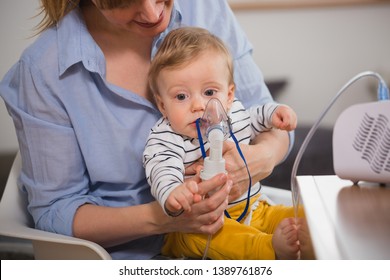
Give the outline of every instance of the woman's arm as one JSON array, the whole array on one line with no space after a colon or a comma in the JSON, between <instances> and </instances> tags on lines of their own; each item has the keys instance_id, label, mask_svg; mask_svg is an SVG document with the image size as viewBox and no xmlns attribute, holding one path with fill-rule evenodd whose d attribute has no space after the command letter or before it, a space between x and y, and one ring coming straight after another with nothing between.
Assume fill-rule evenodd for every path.
<instances>
[{"instance_id":1,"label":"woman's arm","mask_svg":"<svg viewBox=\"0 0 390 280\"><path fill-rule=\"evenodd\" d=\"M200 194L205 194L212 190L222 186L224 186L212 195L212 196L192 205L191 212L183 214L177 217L168 217L162 210L160 205L156 202L135 206L116 208L86 204L79 207L74 218L73 229L74 236L93 241L100 244L104 247L109 247L121 244L139 238L156 234L161 234L176 231L209 234L213 234L218 231L223 224L223 213L227 206L229 194L233 183L229 180L225 174L220 174L210 180L199 183Z\"/></svg>"}]
</instances>

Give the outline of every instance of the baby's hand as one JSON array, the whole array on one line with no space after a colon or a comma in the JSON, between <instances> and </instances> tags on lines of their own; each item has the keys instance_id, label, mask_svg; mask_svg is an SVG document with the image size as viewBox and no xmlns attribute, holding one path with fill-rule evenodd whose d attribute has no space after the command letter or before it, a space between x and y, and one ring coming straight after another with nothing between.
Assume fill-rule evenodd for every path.
<instances>
[{"instance_id":1,"label":"baby's hand","mask_svg":"<svg viewBox=\"0 0 390 280\"><path fill-rule=\"evenodd\" d=\"M191 205L201 200L201 196L198 193L198 184L194 181L187 181L182 184L174 189L170 194L167 199L165 203L165 209L172 213L177 213L183 210L188 212L191 211Z\"/></svg>"},{"instance_id":2,"label":"baby's hand","mask_svg":"<svg viewBox=\"0 0 390 280\"><path fill-rule=\"evenodd\" d=\"M273 127L283 130L285 130L290 131L295 129L297 125L297 117L295 112L289 107L285 105L279 105L275 111L272 116L272 123Z\"/></svg>"}]
</instances>

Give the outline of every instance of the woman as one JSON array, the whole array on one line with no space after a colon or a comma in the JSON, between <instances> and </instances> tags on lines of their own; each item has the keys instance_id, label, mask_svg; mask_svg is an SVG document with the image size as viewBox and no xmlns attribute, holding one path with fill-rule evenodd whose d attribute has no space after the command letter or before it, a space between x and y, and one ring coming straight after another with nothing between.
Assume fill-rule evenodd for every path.
<instances>
[{"instance_id":1,"label":"woman","mask_svg":"<svg viewBox=\"0 0 390 280\"><path fill-rule=\"evenodd\" d=\"M246 107L273 100L263 81L261 72L255 65L251 57L251 47L225 1L121 0L41 0L44 17L39 38L24 52L21 58L6 75L0 85L0 92L14 121L18 138L23 165L20 179L28 196L29 204L28 208L33 217L37 228L90 240L99 243L109 251L114 259L149 259L160 253L164 233L177 231L213 234L223 225L223 211L226 207L228 199L234 199L246 191L248 180L246 170L234 146L226 142L224 152L230 180L223 174L199 185L204 193L222 186L214 195L194 205L192 212L175 218L166 217L157 202L151 197L142 166L142 155L146 139L152 126L161 115L153 103L147 89L147 74L150 62L160 42L170 30L182 25L204 26L220 37L231 47L235 62L236 93ZM287 154L290 141L287 132L275 131L261 135L251 144L242 147L252 174L252 180L261 180L270 174L272 170ZM186 170L187 174L195 174L196 165Z\"/></svg>"}]
</instances>

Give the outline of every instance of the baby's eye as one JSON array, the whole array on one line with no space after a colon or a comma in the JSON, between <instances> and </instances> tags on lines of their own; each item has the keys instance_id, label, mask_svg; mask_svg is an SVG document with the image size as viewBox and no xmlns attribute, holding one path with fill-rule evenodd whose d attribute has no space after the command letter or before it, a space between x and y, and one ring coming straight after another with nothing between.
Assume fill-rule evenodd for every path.
<instances>
[{"instance_id":1,"label":"baby's eye","mask_svg":"<svg viewBox=\"0 0 390 280\"><path fill-rule=\"evenodd\" d=\"M206 90L204 94L207 96L213 96L216 92L216 90L211 89L207 89L209 90Z\"/></svg>"},{"instance_id":2,"label":"baby's eye","mask_svg":"<svg viewBox=\"0 0 390 280\"><path fill-rule=\"evenodd\" d=\"M182 101L186 99L187 97L187 95L183 93L178 93L180 94L177 94L175 98L180 101Z\"/></svg>"}]
</instances>

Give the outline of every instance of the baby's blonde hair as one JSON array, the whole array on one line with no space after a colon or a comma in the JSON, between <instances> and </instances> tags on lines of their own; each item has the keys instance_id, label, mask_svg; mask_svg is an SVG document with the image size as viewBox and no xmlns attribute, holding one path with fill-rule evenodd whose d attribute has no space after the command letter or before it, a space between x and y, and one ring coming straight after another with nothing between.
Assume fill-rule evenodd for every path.
<instances>
[{"instance_id":1,"label":"baby's blonde hair","mask_svg":"<svg viewBox=\"0 0 390 280\"><path fill-rule=\"evenodd\" d=\"M196 27L181 27L170 32L163 41L152 61L149 72L148 79L149 88L153 96L159 95L157 84L157 79L160 72L164 69L177 69L188 64L206 51L214 51L226 57L226 67L228 68L229 76L229 84L233 84L233 61L230 53L228 49L222 41L222 40L205 29Z\"/></svg>"}]
</instances>

